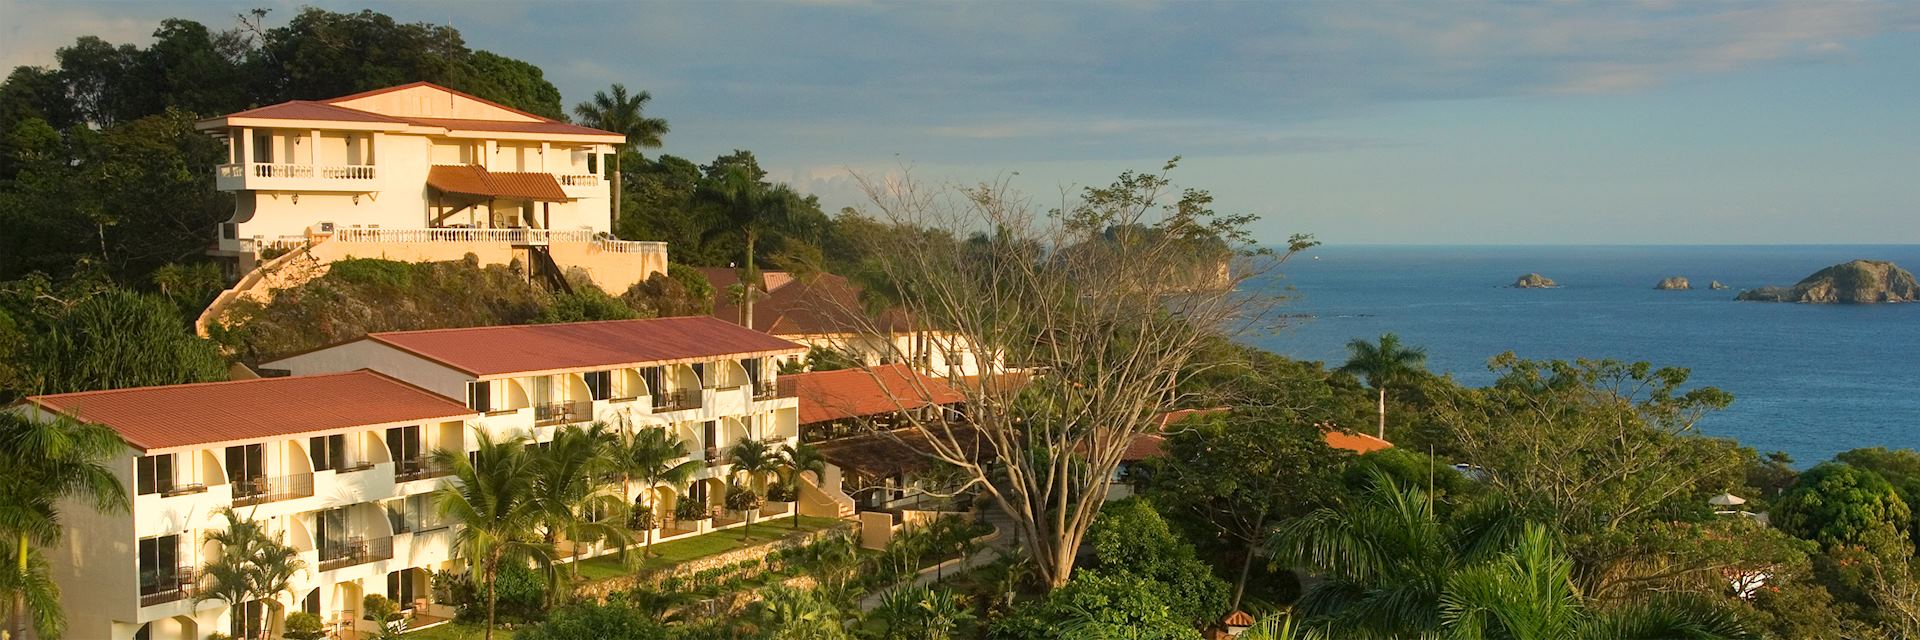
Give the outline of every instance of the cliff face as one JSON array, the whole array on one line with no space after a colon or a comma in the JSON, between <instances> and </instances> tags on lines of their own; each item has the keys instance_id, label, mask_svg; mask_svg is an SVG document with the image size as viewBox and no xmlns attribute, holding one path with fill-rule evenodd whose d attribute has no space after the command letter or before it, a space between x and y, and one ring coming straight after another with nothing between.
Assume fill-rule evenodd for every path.
<instances>
[{"instance_id":1,"label":"cliff face","mask_svg":"<svg viewBox=\"0 0 1920 640\"><path fill-rule=\"evenodd\" d=\"M1815 303L1820 304L1858 304L1912 302L1920 300L1920 284L1912 274L1887 261L1856 260L1820 270L1791 287L1765 287L1740 293L1736 299L1750 301Z\"/></svg>"},{"instance_id":2,"label":"cliff face","mask_svg":"<svg viewBox=\"0 0 1920 640\"><path fill-rule=\"evenodd\" d=\"M1686 290L1690 289L1690 283L1688 279L1684 277L1676 276L1663 279L1657 284L1655 288L1661 290Z\"/></svg>"},{"instance_id":3,"label":"cliff face","mask_svg":"<svg viewBox=\"0 0 1920 640\"><path fill-rule=\"evenodd\" d=\"M1537 273L1529 273L1517 279L1511 287L1518 288L1554 288L1558 286L1554 281Z\"/></svg>"}]
</instances>

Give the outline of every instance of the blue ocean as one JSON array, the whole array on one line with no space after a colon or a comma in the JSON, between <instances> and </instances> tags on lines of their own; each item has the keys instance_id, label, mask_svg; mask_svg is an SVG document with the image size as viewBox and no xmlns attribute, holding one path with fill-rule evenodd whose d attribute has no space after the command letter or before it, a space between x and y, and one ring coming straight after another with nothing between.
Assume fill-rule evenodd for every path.
<instances>
[{"instance_id":1,"label":"blue ocean","mask_svg":"<svg viewBox=\"0 0 1920 640\"><path fill-rule=\"evenodd\" d=\"M1715 386L1734 394L1733 406L1704 419L1700 428L1709 435L1733 437L1760 451L1786 451L1803 467L1855 447L1920 448L1920 304L1822 305L1734 302L1737 291L1769 284L1789 285L1824 267L1857 258L1892 260L1911 271L1920 269L1920 246L1841 246L1641 246L1439 247L1323 246L1303 253L1251 287L1289 295L1282 329L1246 339L1263 348L1300 359L1341 363L1347 340L1393 332L1429 352L1429 368L1476 387L1493 381L1486 360L1508 349L1528 358L1612 358L1691 368L1690 384ZM1506 286L1530 271L1556 280L1560 289L1516 289ZM1686 276L1695 288L1689 291L1656 291L1655 284L1669 276ZM1732 289L1707 290L1714 279Z\"/></svg>"}]
</instances>

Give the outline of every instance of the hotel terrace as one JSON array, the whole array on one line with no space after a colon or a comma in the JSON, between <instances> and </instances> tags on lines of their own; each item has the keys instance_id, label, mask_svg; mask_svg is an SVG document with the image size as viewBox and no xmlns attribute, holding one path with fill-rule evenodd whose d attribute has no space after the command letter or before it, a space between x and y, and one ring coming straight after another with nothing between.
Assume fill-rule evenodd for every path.
<instances>
[{"instance_id":1,"label":"hotel terrace","mask_svg":"<svg viewBox=\"0 0 1920 640\"><path fill-rule=\"evenodd\" d=\"M291 376L32 397L20 410L43 419L59 414L113 428L135 447L111 466L135 495L130 513L110 515L76 507L63 546L49 554L68 610L101 613L75 619L70 638L197 640L212 632L230 633L252 622L220 601L192 602L199 567L218 552L204 535L225 526L215 509L231 506L243 516L259 519L301 553L309 570L295 578L296 596L285 610L316 613L335 631L371 631L373 623L361 619L361 600L367 594L386 594L422 624L452 616L452 608L432 601L429 574L465 566L451 554L451 528L438 518L427 495L451 480L429 460L432 450L471 451L475 432L546 442L561 427L600 421L624 430L668 429L706 466L685 493L714 507L716 517L691 523L670 520L683 494L672 487L627 487L626 500L649 494L662 526L655 539L672 539L745 524L736 514L718 515L730 467L726 450L747 437L778 444L798 441L799 401L779 391L774 360L805 351L802 346L706 316L657 319L379 333L265 364ZM851 515L849 497L803 484L813 502L769 503L761 514ZM612 549L582 547L582 558L609 553Z\"/></svg>"},{"instance_id":2,"label":"hotel terrace","mask_svg":"<svg viewBox=\"0 0 1920 640\"><path fill-rule=\"evenodd\" d=\"M221 317L233 297L266 298L271 288L295 286L324 272L325 264L348 258L379 258L412 262L458 260L471 253L483 264L525 264L529 274L552 279L577 266L598 286L616 295L668 267L666 243L621 241L610 236L611 186L602 176L606 157L625 136L542 117L429 83L419 82L325 100L284 102L201 121L196 127L226 142L229 157L217 169L216 187L235 194L235 214L220 226L211 253L222 260L237 285L215 302L198 324L202 333Z\"/></svg>"}]
</instances>

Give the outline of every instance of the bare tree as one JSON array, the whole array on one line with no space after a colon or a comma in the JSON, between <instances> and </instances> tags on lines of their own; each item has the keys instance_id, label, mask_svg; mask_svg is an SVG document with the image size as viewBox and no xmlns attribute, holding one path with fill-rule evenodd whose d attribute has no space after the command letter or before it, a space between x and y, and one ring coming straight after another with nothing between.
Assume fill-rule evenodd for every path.
<instances>
[{"instance_id":1,"label":"bare tree","mask_svg":"<svg viewBox=\"0 0 1920 640\"><path fill-rule=\"evenodd\" d=\"M1018 538L1050 587L1068 582L1078 546L1107 496L1109 478L1135 436L1158 430L1159 417L1182 402L1177 384L1206 365L1191 360L1209 341L1261 322L1273 298L1242 291L1237 286L1314 243L1306 236L1295 236L1279 251L1258 246L1246 229L1253 216L1215 214L1208 192L1175 187L1168 178L1171 161L1158 173L1124 173L1110 186L1063 194L1060 206L1041 210L1002 181L969 187L926 188L910 179L861 180L879 217L892 229L874 242L872 270L891 287L890 300L915 328L930 330L974 352L983 363L977 376L952 381L966 397L967 410L938 415L903 410L936 459L954 467L1012 518ZM888 388L902 407L930 397L916 380L912 389ZM865 335L888 334L876 320ZM976 455L982 448L995 454L989 464ZM884 314L847 313L862 318L888 318Z\"/></svg>"}]
</instances>

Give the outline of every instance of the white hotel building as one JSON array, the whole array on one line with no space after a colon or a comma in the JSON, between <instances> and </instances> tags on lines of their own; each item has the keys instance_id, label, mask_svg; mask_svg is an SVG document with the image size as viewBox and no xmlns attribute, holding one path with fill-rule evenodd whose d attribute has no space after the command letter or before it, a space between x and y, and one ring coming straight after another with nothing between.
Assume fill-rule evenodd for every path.
<instances>
[{"instance_id":1,"label":"white hotel building","mask_svg":"<svg viewBox=\"0 0 1920 640\"><path fill-rule=\"evenodd\" d=\"M70 623L69 637L108 640L196 640L241 629L248 614L217 599L195 604L198 569L218 552L204 535L226 525L214 510L226 506L262 521L302 554L306 566L283 610L317 613L334 632L371 630L359 613L364 595L387 594L421 624L450 617L453 609L431 599L430 573L464 568L450 547L453 529L436 516L427 495L451 480L428 460L435 449L472 450L474 431L546 441L562 426L602 421L621 429L666 429L681 438L693 457L709 463L686 494L718 506L730 468L724 451L745 437L792 443L797 437L798 400L777 394L775 360L805 352L802 346L710 317L639 320L378 333L265 364L294 375L250 380L36 396L19 409L33 415L62 414L113 428L135 447L111 466L134 495L130 513L102 514L78 503L66 507L68 530L59 547L47 551ZM666 539L744 524L740 519L719 517L655 531ZM671 514L681 494L671 487L634 487L626 491L629 501L650 490L662 515ZM782 515L796 505L774 503L762 515Z\"/></svg>"}]
</instances>

